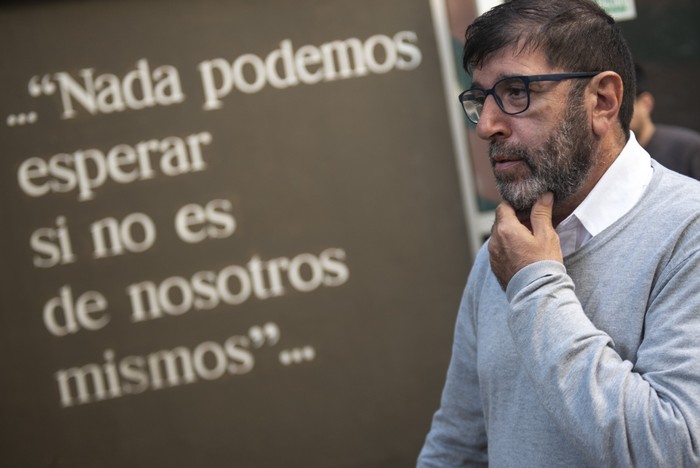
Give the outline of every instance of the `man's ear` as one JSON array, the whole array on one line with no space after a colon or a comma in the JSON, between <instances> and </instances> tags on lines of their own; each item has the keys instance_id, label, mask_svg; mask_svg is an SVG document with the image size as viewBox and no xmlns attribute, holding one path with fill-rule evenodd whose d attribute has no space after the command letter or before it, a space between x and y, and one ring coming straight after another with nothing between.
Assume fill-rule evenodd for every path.
<instances>
[{"instance_id":1,"label":"man's ear","mask_svg":"<svg viewBox=\"0 0 700 468\"><path fill-rule=\"evenodd\" d=\"M610 131L613 126L618 124L618 115L623 95L623 85L621 77L617 73L610 71L606 71L597 75L592 78L588 88L590 100L592 104L592 128L595 135L601 137Z\"/></svg>"}]
</instances>

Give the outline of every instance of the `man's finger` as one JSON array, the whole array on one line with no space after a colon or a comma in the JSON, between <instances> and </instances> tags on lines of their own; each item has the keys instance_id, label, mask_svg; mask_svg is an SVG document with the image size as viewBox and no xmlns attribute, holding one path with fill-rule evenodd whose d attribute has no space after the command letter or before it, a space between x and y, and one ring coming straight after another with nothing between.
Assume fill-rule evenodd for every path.
<instances>
[{"instance_id":1,"label":"man's finger","mask_svg":"<svg viewBox=\"0 0 700 468\"><path fill-rule=\"evenodd\" d=\"M501 201L496 208L495 215L496 222L508 218L515 217L515 211L511 205L506 201Z\"/></svg>"}]
</instances>

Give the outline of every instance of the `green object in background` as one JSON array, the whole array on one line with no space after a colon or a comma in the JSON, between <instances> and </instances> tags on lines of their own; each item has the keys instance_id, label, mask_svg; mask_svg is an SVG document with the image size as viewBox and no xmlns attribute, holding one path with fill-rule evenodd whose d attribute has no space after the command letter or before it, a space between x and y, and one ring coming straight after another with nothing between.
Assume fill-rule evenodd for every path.
<instances>
[{"instance_id":1,"label":"green object in background","mask_svg":"<svg viewBox=\"0 0 700 468\"><path fill-rule=\"evenodd\" d=\"M635 0L597 0L597 3L606 10L606 12L618 21L629 20L636 18Z\"/></svg>"}]
</instances>

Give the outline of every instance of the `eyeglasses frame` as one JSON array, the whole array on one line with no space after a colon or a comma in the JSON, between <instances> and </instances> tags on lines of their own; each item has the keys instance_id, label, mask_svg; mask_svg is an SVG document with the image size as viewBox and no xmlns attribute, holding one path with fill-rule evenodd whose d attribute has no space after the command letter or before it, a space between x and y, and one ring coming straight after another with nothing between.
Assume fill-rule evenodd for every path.
<instances>
[{"instance_id":1,"label":"eyeglasses frame","mask_svg":"<svg viewBox=\"0 0 700 468\"><path fill-rule=\"evenodd\" d=\"M479 116L476 121L471 118L464 106L464 95L475 90L479 90L484 92L484 103L481 107L482 109L488 96L491 95L501 111L508 115L517 115L526 111L530 105L530 82L549 81L557 82L568 79L589 78L599 74L602 72L572 72L570 73L542 74L538 75L522 75L508 76L498 80L491 88L487 90L479 87L472 87L464 91L459 94L459 101L466 116L471 123L478 124ZM513 79L520 79L524 82L527 100L525 108L516 112L508 112L504 109L500 98L496 95L495 90L499 83L503 81Z\"/></svg>"}]
</instances>

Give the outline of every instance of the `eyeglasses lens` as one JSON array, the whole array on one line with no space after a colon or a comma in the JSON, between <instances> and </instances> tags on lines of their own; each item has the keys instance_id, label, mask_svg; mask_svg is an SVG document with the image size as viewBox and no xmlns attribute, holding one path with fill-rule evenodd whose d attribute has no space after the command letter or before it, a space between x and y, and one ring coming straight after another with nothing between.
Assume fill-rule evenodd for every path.
<instances>
[{"instance_id":1,"label":"eyeglasses lens","mask_svg":"<svg viewBox=\"0 0 700 468\"><path fill-rule=\"evenodd\" d=\"M479 89L474 89L465 92L462 97L462 104L466 115L470 121L476 124L478 122L480 113L483 107L484 101L486 96L485 92Z\"/></svg>"},{"instance_id":2,"label":"eyeglasses lens","mask_svg":"<svg viewBox=\"0 0 700 468\"><path fill-rule=\"evenodd\" d=\"M516 114L524 111L528 106L528 92L527 85L523 79L519 78L508 78L498 82L495 86L494 92L500 108L507 114Z\"/></svg>"},{"instance_id":3,"label":"eyeglasses lens","mask_svg":"<svg viewBox=\"0 0 700 468\"><path fill-rule=\"evenodd\" d=\"M465 113L471 122L477 124L487 95L492 94L497 104L501 110L507 114L517 114L522 112L528 108L529 102L529 92L527 83L521 78L514 77L504 79L497 82L492 90L487 91L479 89L472 89L464 92L461 100Z\"/></svg>"}]
</instances>

